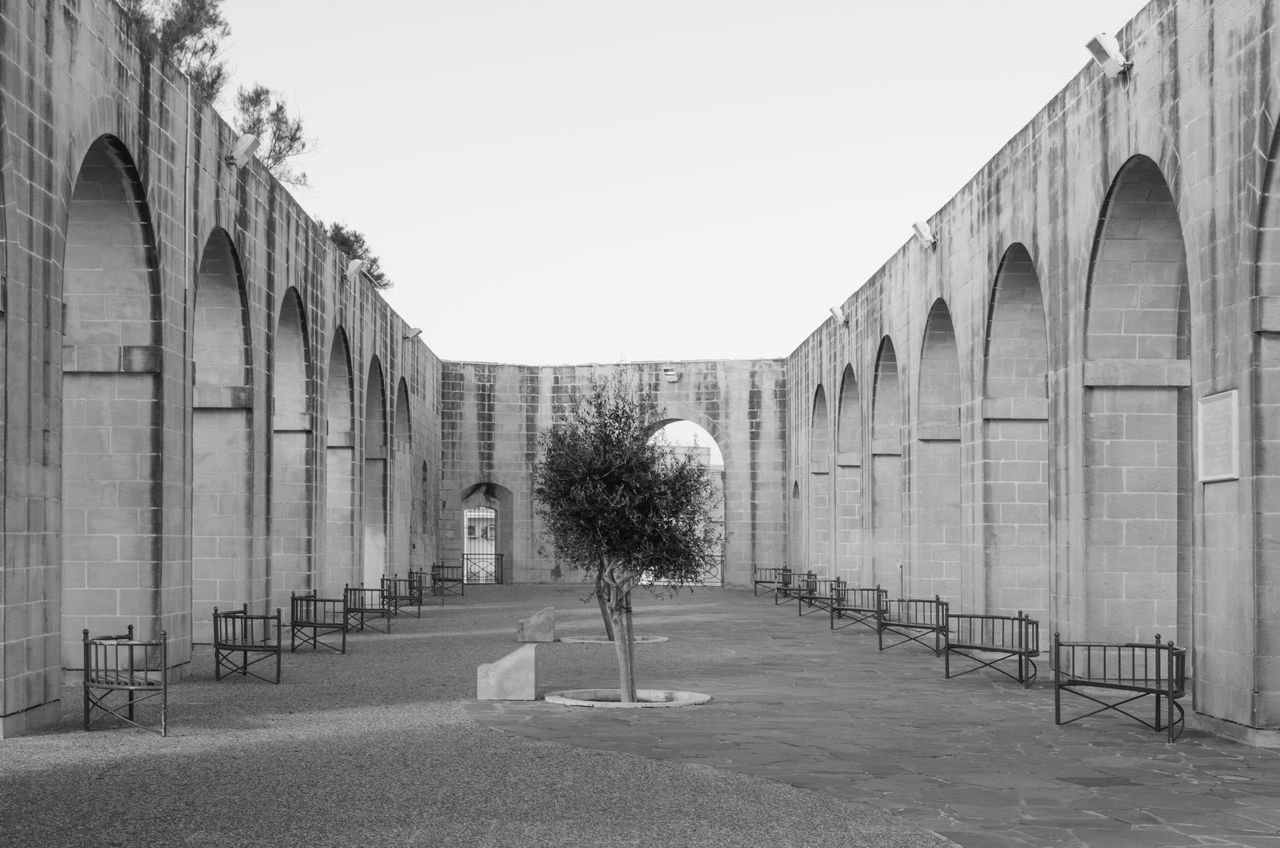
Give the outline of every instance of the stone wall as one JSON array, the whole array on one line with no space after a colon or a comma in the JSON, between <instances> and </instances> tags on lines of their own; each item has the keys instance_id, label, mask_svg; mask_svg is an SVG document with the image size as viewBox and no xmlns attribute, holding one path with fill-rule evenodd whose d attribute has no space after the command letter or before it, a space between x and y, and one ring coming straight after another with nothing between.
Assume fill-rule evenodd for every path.
<instances>
[{"instance_id":1,"label":"stone wall","mask_svg":"<svg viewBox=\"0 0 1280 848\"><path fill-rule=\"evenodd\" d=\"M938 242L909 241L843 305L849 325L828 320L789 356L789 475L806 531L792 546L807 566L831 570L825 539L832 534L849 540L835 571L909 595L942 595L960 610L1030 613L1066 638L1172 640L1191 647L1195 707L1206 724L1261 739L1253 730L1280 729L1280 614L1274 426L1276 313L1275 134L1277 63L1270 2L1152 2L1116 35L1134 66L1123 78L1109 79L1089 64L948 203L927 220ZM818 422L810 413L853 382L852 411L827 403ZM832 452L829 440L847 424L863 434Z\"/></svg>"},{"instance_id":2,"label":"stone wall","mask_svg":"<svg viewBox=\"0 0 1280 848\"><path fill-rule=\"evenodd\" d=\"M652 363L547 367L448 362L443 364L441 422L444 479L441 484L440 557L456 563L463 553L462 510L468 506L489 504L499 512L499 542L507 582L543 582L578 581L580 574L551 557L533 512L532 478L538 435L570 408L574 398L592 380L618 374L627 382L650 391L671 420L691 420L713 436L725 459L725 584L733 586L749 586L753 569L785 562L784 468L786 389L780 360Z\"/></svg>"}]
</instances>

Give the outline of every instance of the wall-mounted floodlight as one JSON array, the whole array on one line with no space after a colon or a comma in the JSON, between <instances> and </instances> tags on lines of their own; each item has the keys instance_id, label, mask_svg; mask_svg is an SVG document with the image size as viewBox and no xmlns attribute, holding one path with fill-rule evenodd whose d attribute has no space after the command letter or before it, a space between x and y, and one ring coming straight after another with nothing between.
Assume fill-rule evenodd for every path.
<instances>
[{"instance_id":1,"label":"wall-mounted floodlight","mask_svg":"<svg viewBox=\"0 0 1280 848\"><path fill-rule=\"evenodd\" d=\"M346 277L349 283L354 283L359 277L365 265L365 260L356 259L349 262L346 271Z\"/></svg>"},{"instance_id":2,"label":"wall-mounted floodlight","mask_svg":"<svg viewBox=\"0 0 1280 848\"><path fill-rule=\"evenodd\" d=\"M1088 41L1086 45L1094 60L1101 68L1107 78L1115 78L1127 74L1132 67L1132 62L1128 60L1121 50L1118 40L1113 36L1106 33L1099 33Z\"/></svg>"},{"instance_id":3,"label":"wall-mounted floodlight","mask_svg":"<svg viewBox=\"0 0 1280 848\"><path fill-rule=\"evenodd\" d=\"M238 138L231 153L224 157L224 162L229 166L239 168L244 166L259 147L260 142L257 136L246 134Z\"/></svg>"},{"instance_id":4,"label":"wall-mounted floodlight","mask_svg":"<svg viewBox=\"0 0 1280 848\"><path fill-rule=\"evenodd\" d=\"M937 242L937 237L932 231L929 225L923 221L914 222L912 227L916 237L920 242L931 249L936 248Z\"/></svg>"},{"instance_id":5,"label":"wall-mounted floodlight","mask_svg":"<svg viewBox=\"0 0 1280 848\"><path fill-rule=\"evenodd\" d=\"M674 383L679 381L681 376L679 372L675 368L669 367L664 367L662 370L662 376L665 381L669 383Z\"/></svg>"},{"instance_id":6,"label":"wall-mounted floodlight","mask_svg":"<svg viewBox=\"0 0 1280 848\"><path fill-rule=\"evenodd\" d=\"M411 341L417 339L423 332L422 328L412 328L404 334L403 339L405 341Z\"/></svg>"},{"instance_id":7,"label":"wall-mounted floodlight","mask_svg":"<svg viewBox=\"0 0 1280 848\"><path fill-rule=\"evenodd\" d=\"M833 306L829 308L831 314L839 324L848 325L850 319L841 310L839 307Z\"/></svg>"}]
</instances>

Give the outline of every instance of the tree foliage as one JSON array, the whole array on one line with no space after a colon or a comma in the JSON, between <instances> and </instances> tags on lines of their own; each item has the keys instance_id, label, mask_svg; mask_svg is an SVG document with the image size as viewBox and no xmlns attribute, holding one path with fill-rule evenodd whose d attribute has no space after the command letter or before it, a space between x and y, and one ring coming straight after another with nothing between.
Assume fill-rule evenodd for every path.
<instances>
[{"instance_id":1,"label":"tree foliage","mask_svg":"<svg viewBox=\"0 0 1280 848\"><path fill-rule=\"evenodd\" d=\"M286 102L281 94L261 84L256 84L250 88L240 87L237 91L235 125L239 132L256 136L260 143L257 155L272 174L282 182L297 186L308 185L306 174L293 169L289 161L306 152L310 143L305 137L301 119L290 116Z\"/></svg>"},{"instance_id":2,"label":"tree foliage","mask_svg":"<svg viewBox=\"0 0 1280 848\"><path fill-rule=\"evenodd\" d=\"M651 437L664 420L650 395L631 392L618 378L592 383L570 413L542 434L534 474L535 507L557 557L594 574L597 594L618 653L622 701L629 702L635 698L631 628L631 592L645 577L681 585L695 582L713 563L723 541L710 519L717 497L708 469L691 454L679 454Z\"/></svg>"},{"instance_id":3,"label":"tree foliage","mask_svg":"<svg viewBox=\"0 0 1280 848\"><path fill-rule=\"evenodd\" d=\"M369 276L377 289L388 289L394 284L381 268L379 257L371 251L365 236L360 231L340 223L334 222L327 227L329 237L338 248L353 259L364 260L363 272Z\"/></svg>"},{"instance_id":4,"label":"tree foliage","mask_svg":"<svg viewBox=\"0 0 1280 848\"><path fill-rule=\"evenodd\" d=\"M220 11L221 0L121 0L125 13L144 57L148 60L155 57L168 61L188 75L196 92L210 102L216 101L228 79L225 63L220 56L222 44L230 30Z\"/></svg>"}]
</instances>

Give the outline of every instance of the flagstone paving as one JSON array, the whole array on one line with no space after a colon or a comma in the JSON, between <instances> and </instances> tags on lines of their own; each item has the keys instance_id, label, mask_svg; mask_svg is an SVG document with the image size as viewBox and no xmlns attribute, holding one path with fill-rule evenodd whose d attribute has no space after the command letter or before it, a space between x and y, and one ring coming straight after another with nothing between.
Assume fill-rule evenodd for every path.
<instances>
[{"instance_id":1,"label":"flagstone paving","mask_svg":"<svg viewBox=\"0 0 1280 848\"><path fill-rule=\"evenodd\" d=\"M636 603L636 633L671 637L667 643L637 646L638 686L701 691L714 696L709 704L677 710L593 710L530 702L472 702L468 714L485 725L533 739L712 766L876 806L965 846L1072 846L1076 848L1175 848L1206 845L1280 848L1280 751L1249 747L1190 728L1176 744L1126 719L1100 715L1062 728L1054 724L1053 694L1046 656L1040 659L1040 681L1029 690L988 670L946 681L941 660L914 644L879 652L874 631L860 627L831 632L825 614L798 617L795 603L777 605L746 590L706 590ZM616 687L616 667L609 646L545 645L542 693L553 688ZM543 588L527 601L542 604L560 592L561 631L601 626L577 600L581 590ZM490 599L519 597L513 588L487 590Z\"/></svg>"}]
</instances>

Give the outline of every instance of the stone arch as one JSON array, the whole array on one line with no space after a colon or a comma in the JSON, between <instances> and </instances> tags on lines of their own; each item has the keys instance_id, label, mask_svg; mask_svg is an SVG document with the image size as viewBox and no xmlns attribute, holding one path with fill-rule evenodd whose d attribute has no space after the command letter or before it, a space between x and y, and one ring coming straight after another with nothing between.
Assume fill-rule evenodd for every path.
<instances>
[{"instance_id":1,"label":"stone arch","mask_svg":"<svg viewBox=\"0 0 1280 848\"><path fill-rule=\"evenodd\" d=\"M140 637L149 637L165 626L177 634L180 628L162 622L161 541L163 458L159 274L155 237L141 182L130 153L115 136L101 136L89 146L75 175L69 203L64 243L62 301L65 309L62 382L62 655L64 667L79 668L82 663L81 629L117 632L132 623Z\"/></svg>"},{"instance_id":2,"label":"stone arch","mask_svg":"<svg viewBox=\"0 0 1280 848\"><path fill-rule=\"evenodd\" d=\"M370 362L366 383L364 419L363 538L363 556L362 583L368 586L377 586L381 577L387 575L387 521L388 441L385 385L381 365L376 355Z\"/></svg>"},{"instance_id":3,"label":"stone arch","mask_svg":"<svg viewBox=\"0 0 1280 848\"><path fill-rule=\"evenodd\" d=\"M835 572L851 585L865 585L862 573L862 466L863 444L861 408L857 382L852 366L846 364L841 377L837 411L835 473L836 516L835 525Z\"/></svg>"},{"instance_id":4,"label":"stone arch","mask_svg":"<svg viewBox=\"0 0 1280 848\"><path fill-rule=\"evenodd\" d=\"M1048 625L1049 608L1049 569L1048 477L1049 457L1047 372L1048 368L1048 343L1042 290L1034 262L1024 245L1015 242L1006 250L992 284L985 340L983 370L983 507L984 565L982 601L985 609L1002 613L1024 611Z\"/></svg>"},{"instance_id":5,"label":"stone arch","mask_svg":"<svg viewBox=\"0 0 1280 848\"><path fill-rule=\"evenodd\" d=\"M514 568L513 556L514 520L515 503L512 491L498 482L482 480L463 489L460 501L463 525L460 529L463 540L462 564L464 580L469 583L506 583ZM492 510L495 538L485 540L477 534L474 538L468 536L469 513L475 510Z\"/></svg>"},{"instance_id":6,"label":"stone arch","mask_svg":"<svg viewBox=\"0 0 1280 848\"><path fill-rule=\"evenodd\" d=\"M1074 625L1083 625L1093 638L1136 640L1157 631L1167 638L1189 637L1190 495L1189 333L1188 268L1177 207L1159 166L1146 156L1134 156L1119 169L1102 208L1091 262L1085 322L1083 491L1085 598L1069 617Z\"/></svg>"},{"instance_id":7,"label":"stone arch","mask_svg":"<svg viewBox=\"0 0 1280 848\"><path fill-rule=\"evenodd\" d=\"M933 303L927 318L922 342L917 398L918 419L912 481L915 513L912 524L914 554L905 566L906 591L914 596L932 597L937 595L954 602L960 601L962 558L961 471L960 412L961 392L959 355L951 313L945 301L940 298Z\"/></svg>"},{"instance_id":8,"label":"stone arch","mask_svg":"<svg viewBox=\"0 0 1280 848\"><path fill-rule=\"evenodd\" d=\"M808 553L806 569L827 577L832 569L831 554L831 445L829 411L824 388L820 383L815 390L811 409L809 449L810 455L808 481Z\"/></svg>"},{"instance_id":9,"label":"stone arch","mask_svg":"<svg viewBox=\"0 0 1280 848\"><path fill-rule=\"evenodd\" d=\"M269 598L271 607L287 607L291 591L305 592L314 588L310 557L312 550L310 485L308 451L311 432L311 406L309 401L310 367L304 306L296 289L291 287L283 295L273 337L272 358L272 427L269 528L271 565L264 586L255 580L246 599L251 605Z\"/></svg>"},{"instance_id":10,"label":"stone arch","mask_svg":"<svg viewBox=\"0 0 1280 848\"><path fill-rule=\"evenodd\" d=\"M411 420L409 393L406 380L401 377L397 389L393 425L393 441L391 479L392 493L389 521L391 532L390 560L393 573L406 576L410 567L410 536L412 520L413 484Z\"/></svg>"},{"instance_id":11,"label":"stone arch","mask_svg":"<svg viewBox=\"0 0 1280 848\"><path fill-rule=\"evenodd\" d=\"M358 476L355 463L355 392L349 343L345 331L339 328L335 333L329 356L325 390L327 426L325 456L326 479L325 562L322 590L331 596L345 585L358 583L360 577L356 568L357 511L358 507L357 488Z\"/></svg>"},{"instance_id":12,"label":"stone arch","mask_svg":"<svg viewBox=\"0 0 1280 848\"><path fill-rule=\"evenodd\" d=\"M691 453L698 457L710 474L717 499L717 503L711 512L710 523L716 526L721 542L718 564L704 572L700 580L700 585L724 585L725 538L725 506L726 466L723 449L713 434L705 427L692 420L683 418L667 418L660 421L654 429L652 439L668 433L666 443L678 453ZM671 425L683 425L684 434L679 439L669 435ZM685 444L692 436L697 446Z\"/></svg>"},{"instance_id":13,"label":"stone arch","mask_svg":"<svg viewBox=\"0 0 1280 848\"><path fill-rule=\"evenodd\" d=\"M903 407L898 366L894 346L889 336L882 339L876 359L872 404L871 528L873 561L871 572L872 580L893 592L902 590L903 468L903 449L902 441Z\"/></svg>"},{"instance_id":14,"label":"stone arch","mask_svg":"<svg viewBox=\"0 0 1280 848\"><path fill-rule=\"evenodd\" d=\"M212 608L241 603L250 596L254 570L252 363L251 332L244 279L239 257L227 231L217 228L209 235L201 254L196 277L193 317L192 504L192 625L195 642L212 642Z\"/></svg>"}]
</instances>

